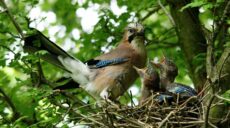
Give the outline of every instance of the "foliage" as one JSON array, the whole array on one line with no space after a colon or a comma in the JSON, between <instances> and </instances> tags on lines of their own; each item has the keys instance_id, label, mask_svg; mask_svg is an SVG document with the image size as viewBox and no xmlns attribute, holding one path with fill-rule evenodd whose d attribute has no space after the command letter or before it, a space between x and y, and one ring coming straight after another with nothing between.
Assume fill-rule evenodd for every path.
<instances>
[{"instance_id":1,"label":"foliage","mask_svg":"<svg viewBox=\"0 0 230 128\"><path fill-rule=\"evenodd\" d=\"M108 1L100 0L45 0L41 1L35 0L13 0L11 1L6 1L7 6L22 29L24 34L29 34L33 32L31 28L35 27L60 46L64 48L69 53L83 61L88 60L115 47L120 40L125 26L130 22L142 22L146 27L146 35L148 55L149 60L158 60L164 55L173 59L179 68L179 74L176 81L187 84L192 86L193 84L188 74L188 64L185 64L185 57L180 46L178 38L176 34L175 27L170 21L164 10L170 11L167 1L162 1L164 8L160 7L158 1L146 0L139 1L117 0ZM86 115L98 108L94 106L95 100L87 94L84 90L76 89L60 92L53 91L52 88L58 84L62 85L64 83L54 83L65 75L64 71L38 58L45 53L44 51L32 54L23 52L23 41L8 16L3 6L0 6L0 85L1 92L0 93L0 127L69 127L80 120L79 116ZM195 0L180 9L181 12L187 9L196 7L201 9L199 16L201 23L208 31L212 32L213 26L220 17L221 12L213 12L213 10L222 8L224 0L218 0L215 2ZM227 35L215 42L215 63L220 57L224 48L229 46L222 44L229 44L229 28L222 32L227 31ZM207 54L200 54L195 57L192 63L197 64L196 71L205 68L204 60ZM92 20L95 20L95 25L87 29L83 26L86 21L84 16L90 11L97 13L92 15ZM131 104L130 96L129 92L120 98L121 104ZM41 82L42 77L36 65L39 63L42 65L42 69L45 79L49 82L45 83ZM118 9L123 10L119 15L113 10L111 5L116 8L116 3ZM140 92L140 81L138 80L133 87L137 87ZM139 92L133 94L134 102L139 96ZM223 96L229 99L229 91ZM76 114L81 113L81 115Z\"/></svg>"}]
</instances>

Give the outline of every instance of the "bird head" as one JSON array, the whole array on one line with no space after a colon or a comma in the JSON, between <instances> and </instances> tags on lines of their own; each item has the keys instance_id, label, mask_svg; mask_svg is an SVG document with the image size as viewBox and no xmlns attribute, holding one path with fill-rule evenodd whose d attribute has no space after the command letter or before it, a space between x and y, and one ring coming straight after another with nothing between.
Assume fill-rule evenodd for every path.
<instances>
[{"instance_id":1,"label":"bird head","mask_svg":"<svg viewBox=\"0 0 230 128\"><path fill-rule=\"evenodd\" d=\"M175 79L175 78L178 74L178 68L174 62L168 58L164 57L163 57L159 63L156 63L152 61L152 63L156 68L160 69L160 73L161 77L168 78L172 83Z\"/></svg>"},{"instance_id":2,"label":"bird head","mask_svg":"<svg viewBox=\"0 0 230 128\"><path fill-rule=\"evenodd\" d=\"M140 38L144 39L144 26L139 23L131 23L126 27L125 32L125 37L124 35L125 41L126 39L129 43L133 43L131 42L136 38Z\"/></svg>"},{"instance_id":3,"label":"bird head","mask_svg":"<svg viewBox=\"0 0 230 128\"><path fill-rule=\"evenodd\" d=\"M143 84L143 86L144 86L151 90L159 90L159 82L160 80L158 72L154 69L155 68L150 65L152 64L148 64L148 66L144 68L141 69L134 66L134 68L137 72L142 80Z\"/></svg>"}]
</instances>

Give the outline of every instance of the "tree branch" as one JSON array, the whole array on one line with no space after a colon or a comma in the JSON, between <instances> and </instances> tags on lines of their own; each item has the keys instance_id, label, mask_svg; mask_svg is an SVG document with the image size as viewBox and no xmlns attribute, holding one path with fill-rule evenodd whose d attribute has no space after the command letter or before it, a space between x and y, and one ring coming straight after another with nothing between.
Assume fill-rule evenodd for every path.
<instances>
[{"instance_id":1,"label":"tree branch","mask_svg":"<svg viewBox=\"0 0 230 128\"><path fill-rule=\"evenodd\" d=\"M4 8L6 13L9 17L16 29L19 33L22 39L24 40L24 38L25 38L22 30L19 25L14 18L11 12L8 8L4 1L5 0L0 0L0 1L2 4L3 8Z\"/></svg>"},{"instance_id":2,"label":"tree branch","mask_svg":"<svg viewBox=\"0 0 230 128\"><path fill-rule=\"evenodd\" d=\"M205 123L204 128L208 128L209 122L208 124L209 120L209 114L212 103L215 97L215 95L212 95L211 99L209 101L205 115Z\"/></svg>"},{"instance_id":3,"label":"tree branch","mask_svg":"<svg viewBox=\"0 0 230 128\"><path fill-rule=\"evenodd\" d=\"M230 11L230 1L228 1L223 11L223 15L221 16L220 21L217 22L217 25L213 33L212 40L214 44L214 40L215 41L217 37L220 32L220 31L224 24L224 22L226 22L227 17L228 19L227 15Z\"/></svg>"},{"instance_id":4,"label":"tree branch","mask_svg":"<svg viewBox=\"0 0 230 128\"><path fill-rule=\"evenodd\" d=\"M142 18L139 20L143 22L145 20L153 14L158 11L160 10L158 9L161 9L159 6L155 8L150 11Z\"/></svg>"},{"instance_id":5,"label":"tree branch","mask_svg":"<svg viewBox=\"0 0 230 128\"><path fill-rule=\"evenodd\" d=\"M158 3L159 5L163 10L168 17L170 21L174 27L176 26L175 22L172 16L171 15L164 6L161 2L161 0L158 0Z\"/></svg>"},{"instance_id":6,"label":"tree branch","mask_svg":"<svg viewBox=\"0 0 230 128\"><path fill-rule=\"evenodd\" d=\"M4 97L4 98L7 103L11 108L13 113L13 117L12 120L14 121L20 117L20 115L16 109L16 108L12 101L11 100L3 90L3 89L0 88L0 92Z\"/></svg>"}]
</instances>

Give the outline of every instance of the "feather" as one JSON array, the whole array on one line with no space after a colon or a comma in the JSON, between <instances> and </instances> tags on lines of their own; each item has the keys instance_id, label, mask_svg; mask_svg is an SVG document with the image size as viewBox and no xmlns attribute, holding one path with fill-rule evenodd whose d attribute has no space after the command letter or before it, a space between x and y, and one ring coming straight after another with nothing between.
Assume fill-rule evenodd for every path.
<instances>
[{"instance_id":1,"label":"feather","mask_svg":"<svg viewBox=\"0 0 230 128\"><path fill-rule=\"evenodd\" d=\"M172 93L177 94L185 94L189 96L193 96L197 95L197 92L192 88L188 86L176 83L175 82L174 86L172 86L168 89L167 90Z\"/></svg>"},{"instance_id":2,"label":"feather","mask_svg":"<svg viewBox=\"0 0 230 128\"><path fill-rule=\"evenodd\" d=\"M72 73L71 76L75 81L79 82L80 85L84 85L88 83L89 82L89 78L91 73L90 74L90 70L87 65L80 61L76 59L72 59L68 57L64 58L62 56L58 56L58 58L65 68Z\"/></svg>"},{"instance_id":3,"label":"feather","mask_svg":"<svg viewBox=\"0 0 230 128\"><path fill-rule=\"evenodd\" d=\"M128 59L126 58L113 58L115 59L107 60L95 60L93 59L87 62L87 65L91 68L100 68L112 65L120 64L128 61Z\"/></svg>"}]
</instances>

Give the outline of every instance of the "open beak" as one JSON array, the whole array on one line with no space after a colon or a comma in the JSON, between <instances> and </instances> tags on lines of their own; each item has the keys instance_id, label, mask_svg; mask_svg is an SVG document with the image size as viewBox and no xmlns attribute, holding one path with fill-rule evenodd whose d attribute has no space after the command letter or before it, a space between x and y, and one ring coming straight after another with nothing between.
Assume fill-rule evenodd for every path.
<instances>
[{"instance_id":1,"label":"open beak","mask_svg":"<svg viewBox=\"0 0 230 128\"><path fill-rule=\"evenodd\" d=\"M151 61L151 63L154 67L159 68L162 66L162 63L156 63L153 61Z\"/></svg>"},{"instance_id":2,"label":"open beak","mask_svg":"<svg viewBox=\"0 0 230 128\"><path fill-rule=\"evenodd\" d=\"M166 62L166 57L164 55L163 57L160 61L159 63L156 63L152 61L151 62L154 66L158 68L162 67L162 64L163 66Z\"/></svg>"},{"instance_id":3,"label":"open beak","mask_svg":"<svg viewBox=\"0 0 230 128\"><path fill-rule=\"evenodd\" d=\"M137 72L140 76L144 76L145 72L145 69L141 69L135 66L132 67L137 71Z\"/></svg>"}]
</instances>

